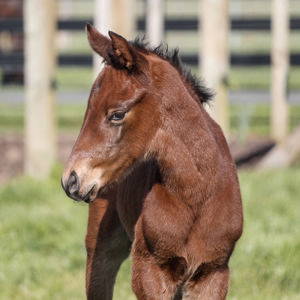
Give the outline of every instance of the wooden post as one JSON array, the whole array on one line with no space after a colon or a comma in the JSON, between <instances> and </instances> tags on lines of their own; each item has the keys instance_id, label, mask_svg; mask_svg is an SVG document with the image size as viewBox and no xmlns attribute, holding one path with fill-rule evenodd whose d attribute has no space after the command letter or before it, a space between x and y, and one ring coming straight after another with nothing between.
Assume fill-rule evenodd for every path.
<instances>
[{"instance_id":1,"label":"wooden post","mask_svg":"<svg viewBox=\"0 0 300 300\"><path fill-rule=\"evenodd\" d=\"M134 23L135 18L134 17L134 13L133 0L113 0L112 3L112 26L111 30L123 36L127 39L133 39Z\"/></svg>"},{"instance_id":2,"label":"wooden post","mask_svg":"<svg viewBox=\"0 0 300 300\"><path fill-rule=\"evenodd\" d=\"M40 178L48 176L50 172L56 157L55 116L55 92L54 94L55 79L54 75L56 62L55 45L54 39L56 28L56 1L50 0L25 0L24 5L25 37L25 101L26 105L25 120L25 172L30 175Z\"/></svg>"},{"instance_id":3,"label":"wooden post","mask_svg":"<svg viewBox=\"0 0 300 300\"><path fill-rule=\"evenodd\" d=\"M298 160L300 153L300 122L291 134L289 134L285 141L277 145L270 152L265 155L259 163L258 166L259 169L268 169L285 168L290 166Z\"/></svg>"},{"instance_id":4,"label":"wooden post","mask_svg":"<svg viewBox=\"0 0 300 300\"><path fill-rule=\"evenodd\" d=\"M163 41L164 25L164 7L163 2L165 1L159 0L147 0L146 9L146 34L148 38L151 45L155 47L156 46L161 45L159 44Z\"/></svg>"},{"instance_id":5,"label":"wooden post","mask_svg":"<svg viewBox=\"0 0 300 300\"><path fill-rule=\"evenodd\" d=\"M108 31L113 31L123 36L127 39L131 39L134 37L132 36L134 29L134 23L133 4L133 0L95 0L95 5L94 24L97 29L104 35L108 35ZM102 60L97 54L94 54L94 77L96 77L99 73L103 67Z\"/></svg>"},{"instance_id":6,"label":"wooden post","mask_svg":"<svg viewBox=\"0 0 300 300\"><path fill-rule=\"evenodd\" d=\"M58 1L58 18L61 19L71 19L71 18L73 15L73 0L65 0L61 1ZM68 48L71 46L72 42L72 31L60 31L62 32L58 32L59 43L60 47Z\"/></svg>"},{"instance_id":7,"label":"wooden post","mask_svg":"<svg viewBox=\"0 0 300 300\"><path fill-rule=\"evenodd\" d=\"M287 98L287 82L289 63L289 50L288 46L289 28L289 0L273 0L272 15L272 51L271 58L272 56L271 97L272 101L271 106L271 136L277 142L282 142L286 137L288 133L289 113Z\"/></svg>"},{"instance_id":8,"label":"wooden post","mask_svg":"<svg viewBox=\"0 0 300 300\"><path fill-rule=\"evenodd\" d=\"M202 5L199 5L200 9L199 18L201 17L201 42L199 54L201 57L201 62L200 75L203 77L209 88L211 88L216 92L216 96L211 115L219 124L222 128L226 136L229 134L229 126L227 86L226 82L227 80L229 59L228 50L229 15L229 0L202 0Z\"/></svg>"},{"instance_id":9,"label":"wooden post","mask_svg":"<svg viewBox=\"0 0 300 300\"><path fill-rule=\"evenodd\" d=\"M94 4L95 8L94 13L94 24L95 26L102 34L107 35L109 30L111 30L111 22L112 24L111 17L111 0L95 0ZM103 66L102 58L97 54L93 52L93 69L94 77L95 79L101 70L102 70Z\"/></svg>"}]
</instances>

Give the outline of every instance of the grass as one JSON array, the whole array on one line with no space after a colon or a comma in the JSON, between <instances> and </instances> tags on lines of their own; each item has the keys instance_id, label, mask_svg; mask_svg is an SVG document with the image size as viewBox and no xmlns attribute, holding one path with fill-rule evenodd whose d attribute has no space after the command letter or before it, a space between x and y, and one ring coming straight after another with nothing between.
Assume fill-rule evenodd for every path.
<instances>
[{"instance_id":1,"label":"grass","mask_svg":"<svg viewBox=\"0 0 300 300\"><path fill-rule=\"evenodd\" d=\"M271 80L271 68L268 66L260 66L246 67L238 66L236 67L232 67L229 71L228 82L229 80L229 86L231 90L241 90L246 89L252 90L250 89L257 90L267 90L270 88ZM300 72L300 67L290 67L287 80L288 90L296 90L300 88L299 82Z\"/></svg>"},{"instance_id":2,"label":"grass","mask_svg":"<svg viewBox=\"0 0 300 300\"><path fill-rule=\"evenodd\" d=\"M300 266L300 228L299 224L300 206L298 199L300 191L300 187L297 182L300 175L300 169L291 169L277 172L259 173L244 173L240 174L245 216L245 226L244 233L241 240L238 244L231 261L232 279L230 299L299 299L300 295L300 275L297 270Z\"/></svg>"},{"instance_id":3,"label":"grass","mask_svg":"<svg viewBox=\"0 0 300 300\"><path fill-rule=\"evenodd\" d=\"M81 90L84 89L88 90L91 89L92 84L93 80L93 69L90 67L77 67L73 66L75 67L65 67L57 68L56 76L57 84L58 88L63 89Z\"/></svg>"},{"instance_id":4,"label":"grass","mask_svg":"<svg viewBox=\"0 0 300 300\"><path fill-rule=\"evenodd\" d=\"M66 104L61 104L57 106L56 114L58 130L65 131L74 131L78 132L81 126L86 108L86 104L74 104L70 105ZM24 104L10 104L0 103L0 132L22 132L24 129Z\"/></svg>"},{"instance_id":5,"label":"grass","mask_svg":"<svg viewBox=\"0 0 300 300\"><path fill-rule=\"evenodd\" d=\"M230 126L231 132L236 134L243 139L247 137L247 135L251 134L263 136L270 136L270 105L266 104L250 104L234 104L230 105ZM299 124L300 120L300 107L297 103L293 105L290 105L289 114L289 125L290 133Z\"/></svg>"},{"instance_id":6,"label":"grass","mask_svg":"<svg viewBox=\"0 0 300 300\"><path fill-rule=\"evenodd\" d=\"M46 183L27 178L19 178L0 188L0 216L1 222L0 233L1 239L0 284L1 288L0 299L82 299L84 295L84 270L85 251L83 241L86 225L87 207L75 204L65 198L59 186L60 168Z\"/></svg>"},{"instance_id":7,"label":"grass","mask_svg":"<svg viewBox=\"0 0 300 300\"><path fill-rule=\"evenodd\" d=\"M87 205L74 203L66 197L60 186L60 176L62 168L58 165L48 181L39 181L24 177L18 178L5 185L0 187L0 234L1 238L0 257L0 299L50 299L84 299L84 280L85 259L84 238L87 220ZM267 300L300 299L300 238L300 204L298 200L300 192L300 168L294 168L275 172L240 172L240 180L243 198L245 221L244 233L236 248L231 260L231 286L228 299L262 299ZM130 288L130 261L126 260L122 267L117 280L114 299L135 299Z\"/></svg>"},{"instance_id":8,"label":"grass","mask_svg":"<svg viewBox=\"0 0 300 300\"><path fill-rule=\"evenodd\" d=\"M238 66L230 68L228 75L228 82L231 90L254 89L254 90L261 89L269 89L271 77L271 70L269 66L262 66L246 67ZM93 72L92 68L84 67L80 68L76 67L62 67L57 69L56 79L57 81L57 86L61 89L90 89L93 81ZM290 67L288 77L288 88L292 90L300 89L299 79L300 75L300 67ZM193 66L192 71L196 75L198 72L198 68Z\"/></svg>"},{"instance_id":9,"label":"grass","mask_svg":"<svg viewBox=\"0 0 300 300\"><path fill-rule=\"evenodd\" d=\"M271 68L268 66L235 66L230 68L227 79L230 89L234 91L237 90L246 90L250 89L258 90L262 89L267 91L270 87L271 77ZM71 67L61 67L57 68L56 77L56 84L58 89L65 90L90 90L94 79L93 70L91 67L78 67L75 66ZM297 66L290 66L287 80L288 90L296 90L300 89L300 84L299 80L300 74L300 68ZM198 67L192 65L191 69L194 74L199 75ZM15 85L9 86L9 85L4 87L7 89L21 89L21 87ZM184 39L188 38L183 34ZM0 80L1 78L1 69L0 71Z\"/></svg>"},{"instance_id":10,"label":"grass","mask_svg":"<svg viewBox=\"0 0 300 300\"><path fill-rule=\"evenodd\" d=\"M270 106L266 104L232 104L230 107L230 120L231 132L236 134L241 137L244 138L250 133L263 136L268 136L270 133ZM70 131L70 130L78 132L81 126L86 108L86 104L59 104L57 107L57 120L59 131ZM11 104L0 103L0 133L5 132L22 132L24 128L24 105L20 104L10 105ZM292 131L295 126L300 122L300 105L291 105L290 110L290 130Z\"/></svg>"}]
</instances>

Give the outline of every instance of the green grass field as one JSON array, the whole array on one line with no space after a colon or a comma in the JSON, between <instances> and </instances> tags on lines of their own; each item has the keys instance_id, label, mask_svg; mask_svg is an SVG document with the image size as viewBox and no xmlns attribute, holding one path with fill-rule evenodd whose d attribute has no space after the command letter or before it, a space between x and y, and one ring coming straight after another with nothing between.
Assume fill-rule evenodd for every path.
<instances>
[{"instance_id":1,"label":"green grass field","mask_svg":"<svg viewBox=\"0 0 300 300\"><path fill-rule=\"evenodd\" d=\"M239 136L244 139L249 134L254 134L262 136L268 136L270 133L270 106L266 104L232 104L230 107L230 119L231 133ZM57 117L58 129L61 131L73 131L78 132L81 126L86 108L86 104L61 104L57 106ZM0 133L7 132L22 132L24 129L24 104L9 105L11 104L0 103ZM292 131L295 126L300 122L300 105L290 105L290 130Z\"/></svg>"},{"instance_id":2,"label":"green grass field","mask_svg":"<svg viewBox=\"0 0 300 300\"><path fill-rule=\"evenodd\" d=\"M57 166L48 181L38 181L24 177L18 178L5 185L0 187L0 299L20 300L35 299L51 300L60 299L84 299L84 285L85 255L84 239L87 220L87 205L75 203L66 197L60 186L61 166ZM300 299L300 202L299 167L275 172L241 172L240 179L244 206L245 222L244 233L236 248L231 260L231 286L228 299L254 299L263 300L290 299ZM130 288L130 262L128 259L122 267L117 280L114 299L135 299Z\"/></svg>"},{"instance_id":3,"label":"green grass field","mask_svg":"<svg viewBox=\"0 0 300 300\"><path fill-rule=\"evenodd\" d=\"M261 89L269 90L271 79L271 70L269 66L261 66L247 67L240 66L238 67L231 67L228 73L228 83L231 90L254 89L254 90ZM93 72L92 68L82 67L83 68L69 67L62 67L57 69L56 79L57 81L57 86L61 89L90 89L93 81ZM299 80L300 74L300 67L290 67L287 81L288 89L295 90L300 89L300 84ZM193 67L192 70L193 74L199 74L198 67Z\"/></svg>"}]
</instances>

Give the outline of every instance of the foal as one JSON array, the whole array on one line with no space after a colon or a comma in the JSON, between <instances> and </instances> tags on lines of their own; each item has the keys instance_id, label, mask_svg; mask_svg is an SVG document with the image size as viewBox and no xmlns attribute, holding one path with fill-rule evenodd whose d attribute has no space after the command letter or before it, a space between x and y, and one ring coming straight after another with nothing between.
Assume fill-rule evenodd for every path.
<instances>
[{"instance_id":1,"label":"foal","mask_svg":"<svg viewBox=\"0 0 300 300\"><path fill-rule=\"evenodd\" d=\"M241 198L236 170L225 139L219 126L212 120L203 107L210 95L191 75L183 70L177 52L169 54L158 49L152 51L139 42L131 43L113 32L109 32L110 38L103 36L91 25L86 26L90 47L103 58L106 65L95 81L91 91L83 125L62 176L62 184L68 196L78 201L82 200L89 203L89 216L86 240L87 253L86 290L88 299L112 299L114 282L120 265L131 251L132 263L132 287L139 300L168 299L226 299L229 282L229 272L228 263L235 244L241 235L243 222Z\"/></svg>"}]
</instances>

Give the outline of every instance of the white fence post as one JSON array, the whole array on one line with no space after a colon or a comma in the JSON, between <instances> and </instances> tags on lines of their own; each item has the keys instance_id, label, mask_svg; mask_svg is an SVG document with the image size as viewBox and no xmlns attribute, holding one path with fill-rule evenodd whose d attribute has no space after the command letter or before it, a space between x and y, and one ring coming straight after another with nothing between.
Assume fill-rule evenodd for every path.
<instances>
[{"instance_id":1,"label":"white fence post","mask_svg":"<svg viewBox=\"0 0 300 300\"><path fill-rule=\"evenodd\" d=\"M56 157L55 110L55 96L54 87L56 58L55 43L54 39L56 30L56 1L50 0L27 0L24 2L25 42L25 100L26 105L25 110L25 173L39 178L48 176L50 172Z\"/></svg>"},{"instance_id":2,"label":"white fence post","mask_svg":"<svg viewBox=\"0 0 300 300\"><path fill-rule=\"evenodd\" d=\"M109 30L111 30L112 19L111 14L111 9L112 5L111 0L94 0L94 8L95 6L94 15L94 25L103 35L107 35ZM94 53L93 54L93 69L94 77L95 79L101 70L102 70L103 66L102 59L98 54Z\"/></svg>"},{"instance_id":3,"label":"white fence post","mask_svg":"<svg viewBox=\"0 0 300 300\"><path fill-rule=\"evenodd\" d=\"M133 0L95 0L94 23L95 27L104 35L108 35L108 31L113 31L123 36L127 39L131 39L134 37L132 36L134 29L134 20L135 20L133 12ZM96 77L99 73L103 67L102 58L98 55L94 53L93 59L94 63L94 77Z\"/></svg>"},{"instance_id":4,"label":"white fence post","mask_svg":"<svg viewBox=\"0 0 300 300\"><path fill-rule=\"evenodd\" d=\"M288 46L289 32L289 0L273 0L272 13L272 51L271 58L272 56L271 97L272 101L271 106L271 135L276 142L282 142L286 137L288 133L289 113L287 98L287 82L289 63L289 50Z\"/></svg>"},{"instance_id":5,"label":"white fence post","mask_svg":"<svg viewBox=\"0 0 300 300\"><path fill-rule=\"evenodd\" d=\"M199 53L199 57L201 57L201 64L200 73L209 87L216 91L216 98L213 106L212 115L222 128L225 134L228 135L229 131L229 118L227 88L226 82L228 73L229 58L228 51L228 37L230 20L229 19L229 0L200 0L200 8L199 19L201 16L201 29L199 32L202 38Z\"/></svg>"},{"instance_id":6,"label":"white fence post","mask_svg":"<svg viewBox=\"0 0 300 300\"><path fill-rule=\"evenodd\" d=\"M163 41L164 29L164 1L162 0L147 0L146 7L146 34L148 38L151 45L155 47L156 46L161 45L159 44Z\"/></svg>"}]
</instances>

